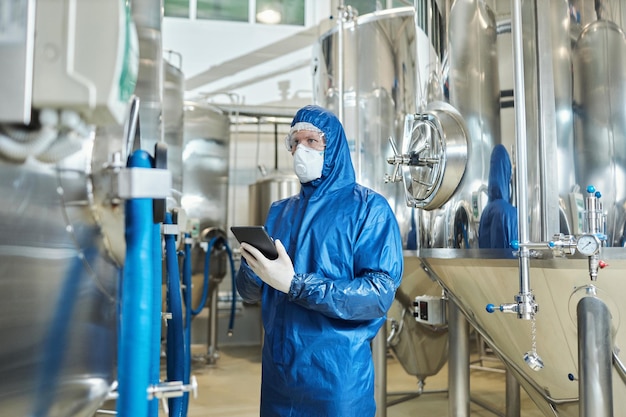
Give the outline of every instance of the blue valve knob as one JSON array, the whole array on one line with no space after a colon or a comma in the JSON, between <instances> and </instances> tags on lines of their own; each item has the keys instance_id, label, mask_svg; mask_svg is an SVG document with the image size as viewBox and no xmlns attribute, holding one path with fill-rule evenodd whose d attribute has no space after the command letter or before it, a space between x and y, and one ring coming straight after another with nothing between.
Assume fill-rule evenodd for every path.
<instances>
[{"instance_id":1,"label":"blue valve knob","mask_svg":"<svg viewBox=\"0 0 626 417\"><path fill-rule=\"evenodd\" d=\"M486 305L486 311L489 313L494 313L496 310L496 306L493 304L490 303Z\"/></svg>"},{"instance_id":2,"label":"blue valve knob","mask_svg":"<svg viewBox=\"0 0 626 417\"><path fill-rule=\"evenodd\" d=\"M517 240L513 240L510 244L510 245L513 249L518 250L519 248L519 241Z\"/></svg>"},{"instance_id":3,"label":"blue valve knob","mask_svg":"<svg viewBox=\"0 0 626 417\"><path fill-rule=\"evenodd\" d=\"M600 191L596 191L594 195L595 195L596 198L601 198L602 196L601 192Z\"/></svg>"},{"instance_id":4,"label":"blue valve knob","mask_svg":"<svg viewBox=\"0 0 626 417\"><path fill-rule=\"evenodd\" d=\"M548 245L550 248L554 248L555 247L555 243L554 241L550 241L548 244Z\"/></svg>"},{"instance_id":5,"label":"blue valve knob","mask_svg":"<svg viewBox=\"0 0 626 417\"><path fill-rule=\"evenodd\" d=\"M589 185L588 187L587 185L586 191L589 193L594 193L596 190L594 186L593 185Z\"/></svg>"},{"instance_id":6,"label":"blue valve knob","mask_svg":"<svg viewBox=\"0 0 626 417\"><path fill-rule=\"evenodd\" d=\"M578 379L571 373L568 374L568 378L570 381L574 381Z\"/></svg>"}]
</instances>

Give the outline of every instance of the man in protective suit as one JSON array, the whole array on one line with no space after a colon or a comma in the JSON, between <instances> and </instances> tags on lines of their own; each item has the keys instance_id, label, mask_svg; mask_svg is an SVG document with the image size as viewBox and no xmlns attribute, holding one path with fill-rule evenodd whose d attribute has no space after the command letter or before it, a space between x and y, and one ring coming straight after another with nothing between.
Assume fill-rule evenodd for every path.
<instances>
[{"instance_id":1,"label":"man in protective suit","mask_svg":"<svg viewBox=\"0 0 626 417\"><path fill-rule=\"evenodd\" d=\"M488 188L488 203L482 213L479 226L479 248L509 248L512 241L518 239L518 225L516 208L510 202L511 161L504 145L499 144L494 147L491 155Z\"/></svg>"},{"instance_id":2,"label":"man in protective suit","mask_svg":"<svg viewBox=\"0 0 626 417\"><path fill-rule=\"evenodd\" d=\"M333 417L358 416L375 416L374 373L370 343L384 323L403 273L402 241L396 219L386 199L370 189L357 184L344 129L334 114L318 106L307 106L297 111L285 144L294 157L294 167L302 185L299 194L272 204L265 223L268 233L274 238L279 257L271 261L249 244L241 243L243 259L236 280L238 292L248 302L262 302L262 316L265 333L262 360L261 416Z\"/></svg>"}]
</instances>

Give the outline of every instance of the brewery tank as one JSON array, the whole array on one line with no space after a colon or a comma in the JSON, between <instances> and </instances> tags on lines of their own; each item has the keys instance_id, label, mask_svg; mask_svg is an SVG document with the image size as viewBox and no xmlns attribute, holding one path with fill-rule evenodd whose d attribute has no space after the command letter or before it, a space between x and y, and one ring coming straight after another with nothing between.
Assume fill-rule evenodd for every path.
<instances>
[{"instance_id":1,"label":"brewery tank","mask_svg":"<svg viewBox=\"0 0 626 417\"><path fill-rule=\"evenodd\" d=\"M400 148L405 115L416 113L422 96L426 97L434 75L438 76L439 62L426 34L416 28L413 7L386 10L361 16L337 26L321 36L314 46L314 101L336 113L342 108L344 125L358 182L373 189L385 197L394 211L399 224L405 249L415 249L419 243L419 212L408 206L402 185L384 180L391 169L385 160L394 154L388 140L390 136ZM446 362L448 336L445 325L438 327L423 323L416 323L412 313L414 297L422 295L441 296L441 288L413 266L412 259L405 257L405 273L393 305L388 314L388 333L393 335L390 345L405 370L421 379L437 373ZM425 344L433 349L424 349Z\"/></svg>"},{"instance_id":2,"label":"brewery tank","mask_svg":"<svg viewBox=\"0 0 626 417\"><path fill-rule=\"evenodd\" d=\"M264 225L270 207L273 202L298 194L300 190L300 182L295 174L283 172L275 170L263 176L254 183L249 186L249 221L251 225Z\"/></svg>"},{"instance_id":3,"label":"brewery tank","mask_svg":"<svg viewBox=\"0 0 626 417\"><path fill-rule=\"evenodd\" d=\"M179 207L182 194L183 175L182 162L182 155L184 130L183 126L184 122L184 75L181 70L182 60L179 54L169 50L166 55L167 59L163 59L163 71L164 75L163 90L163 133L164 141L167 146L167 167L172 176L172 194L174 207Z\"/></svg>"},{"instance_id":4,"label":"brewery tank","mask_svg":"<svg viewBox=\"0 0 626 417\"><path fill-rule=\"evenodd\" d=\"M0 406L4 415L91 416L105 399L115 378L116 340L118 309L118 281L125 250L123 205L111 204L109 177L106 173L112 149L122 153L122 146L119 136L108 138L92 131L90 137L81 138L82 146L54 162L43 162L31 157L19 165L0 157L0 188L4 196L0 217L1 243L0 260L3 314L0 325L4 335L0 350Z\"/></svg>"},{"instance_id":5,"label":"brewery tank","mask_svg":"<svg viewBox=\"0 0 626 417\"><path fill-rule=\"evenodd\" d=\"M611 20L597 20L588 24L582 31L573 48L574 78L574 101L576 105L574 139L576 175L576 181L582 190L588 185L593 185L601 192L605 217L604 224L608 246L624 246L626 242L626 191L623 186L626 175L626 118L624 114L626 91L626 76L623 69L626 64L626 38L622 29Z\"/></svg>"},{"instance_id":6,"label":"brewery tank","mask_svg":"<svg viewBox=\"0 0 626 417\"><path fill-rule=\"evenodd\" d=\"M197 223L199 238L207 242L214 236L224 236L227 224L230 145L230 119L227 114L215 107L203 102L185 101L183 110L184 118L183 141L181 160L182 180L182 191L181 206L188 218ZM192 277L195 290L192 296L192 308L197 309L201 298L204 272L205 250L195 244L192 248ZM210 261L210 282L209 295L213 293L226 274L227 262L225 250L222 248L211 253Z\"/></svg>"}]
</instances>

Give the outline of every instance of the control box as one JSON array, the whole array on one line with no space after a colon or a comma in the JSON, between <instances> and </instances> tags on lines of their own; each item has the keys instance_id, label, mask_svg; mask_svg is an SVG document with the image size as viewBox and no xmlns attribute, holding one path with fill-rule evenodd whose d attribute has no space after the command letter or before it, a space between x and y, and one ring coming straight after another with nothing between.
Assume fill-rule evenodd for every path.
<instances>
[{"instance_id":1,"label":"control box","mask_svg":"<svg viewBox=\"0 0 626 417\"><path fill-rule=\"evenodd\" d=\"M416 321L419 322L431 325L443 325L447 323L446 305L447 301L445 298L435 296L423 295L415 298L413 303L414 307L414 316Z\"/></svg>"},{"instance_id":2,"label":"control box","mask_svg":"<svg viewBox=\"0 0 626 417\"><path fill-rule=\"evenodd\" d=\"M102 126L109 125L120 125L125 121L130 99L135 89L139 65L139 49L136 31L131 18L127 2L123 0L38 0L36 4L32 104L33 108L71 109L79 112L86 122Z\"/></svg>"}]
</instances>

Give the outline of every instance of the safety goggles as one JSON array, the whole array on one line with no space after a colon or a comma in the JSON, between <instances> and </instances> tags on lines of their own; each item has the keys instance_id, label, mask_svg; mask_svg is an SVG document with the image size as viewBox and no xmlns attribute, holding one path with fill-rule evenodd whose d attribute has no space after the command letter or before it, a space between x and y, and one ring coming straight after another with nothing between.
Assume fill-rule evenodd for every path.
<instances>
[{"instance_id":1,"label":"safety goggles","mask_svg":"<svg viewBox=\"0 0 626 417\"><path fill-rule=\"evenodd\" d=\"M323 132L312 124L305 122L299 122L292 127L289 134L285 138L285 145L287 150L293 153L298 145L301 144L309 148L320 151L324 151L326 144L325 137Z\"/></svg>"}]
</instances>

